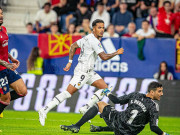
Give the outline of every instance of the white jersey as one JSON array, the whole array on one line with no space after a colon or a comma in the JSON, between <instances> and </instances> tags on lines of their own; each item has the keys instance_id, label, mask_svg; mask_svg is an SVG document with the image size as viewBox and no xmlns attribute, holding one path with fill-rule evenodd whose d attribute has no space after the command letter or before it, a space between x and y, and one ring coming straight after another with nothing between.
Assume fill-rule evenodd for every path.
<instances>
[{"instance_id":1,"label":"white jersey","mask_svg":"<svg viewBox=\"0 0 180 135\"><path fill-rule=\"evenodd\" d=\"M78 64L77 67L81 70L86 72L88 70L92 70L94 69L94 65L97 58L98 54L104 51L100 42L94 35L93 33L92 33L82 38L77 41L78 46L82 49L81 50L78 60Z\"/></svg>"}]
</instances>

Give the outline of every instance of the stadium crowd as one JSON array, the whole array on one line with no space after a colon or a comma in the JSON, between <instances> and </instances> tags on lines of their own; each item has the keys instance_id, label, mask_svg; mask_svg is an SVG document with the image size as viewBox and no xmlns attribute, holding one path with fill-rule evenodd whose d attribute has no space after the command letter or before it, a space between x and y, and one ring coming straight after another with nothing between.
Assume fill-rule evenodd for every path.
<instances>
[{"instance_id":1,"label":"stadium crowd","mask_svg":"<svg viewBox=\"0 0 180 135\"><path fill-rule=\"evenodd\" d=\"M26 25L28 33L43 33L50 32L54 34L65 33L76 35L80 35L84 36L90 33L92 28L91 24L93 20L98 19L96 18L102 19L105 23L105 27L106 31L104 34L105 37L117 37L121 36L132 37L137 37L138 39L159 37L168 38L172 38L179 39L180 35L179 33L180 23L180 0L48 0L44 5L37 13L35 19L35 24L29 23Z\"/></svg>"}]
</instances>

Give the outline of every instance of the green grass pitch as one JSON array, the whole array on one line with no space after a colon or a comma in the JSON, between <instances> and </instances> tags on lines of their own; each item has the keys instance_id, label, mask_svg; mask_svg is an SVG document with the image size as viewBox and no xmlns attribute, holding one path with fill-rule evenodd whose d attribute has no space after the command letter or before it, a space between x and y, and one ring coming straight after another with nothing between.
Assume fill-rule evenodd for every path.
<instances>
[{"instance_id":1,"label":"green grass pitch","mask_svg":"<svg viewBox=\"0 0 180 135\"><path fill-rule=\"evenodd\" d=\"M74 134L69 131L64 131L59 128L59 125L68 125L73 124L78 121L81 117L82 116L81 114L67 113L62 113L52 112L48 113L48 118L46 119L46 123L44 127L41 126L38 120L38 113L36 112L31 111L25 112L11 111L7 110L5 111L4 112L4 118L0 119L0 135L58 135L63 135ZM159 120L159 127L163 130L172 135L180 135L180 117L160 117ZM90 124L88 123L87 123L82 126L80 132L77 134L84 135L113 135L113 132L98 132L94 133L89 131ZM92 124L95 125L104 126L105 124L103 120L98 115L93 119L92 120ZM149 124L145 127L145 129L138 135L155 135L154 133L150 131Z\"/></svg>"}]
</instances>

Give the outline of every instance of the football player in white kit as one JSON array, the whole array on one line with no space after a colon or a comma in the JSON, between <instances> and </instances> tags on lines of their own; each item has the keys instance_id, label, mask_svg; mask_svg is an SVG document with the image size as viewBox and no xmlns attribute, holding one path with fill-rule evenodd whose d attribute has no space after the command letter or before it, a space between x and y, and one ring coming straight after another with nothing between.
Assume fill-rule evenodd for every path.
<instances>
[{"instance_id":1,"label":"football player in white kit","mask_svg":"<svg viewBox=\"0 0 180 135\"><path fill-rule=\"evenodd\" d=\"M97 102L101 100L102 99L104 95L100 94L102 93L102 89L104 89L108 88L107 84L104 81L93 69L94 69L94 65L98 55L102 60L107 60L117 55L123 54L124 50L123 48L118 49L116 52L110 54L106 54L103 49L101 44L100 41L103 36L104 30L104 21L99 19L95 19L92 24L93 28L93 32L73 43L70 48L69 55L69 61L64 69L64 71L69 71L70 68L73 60L73 57L77 48L81 48L81 52L78 59L78 63L74 71L74 75L69 84L66 90L61 93L57 95L43 108L39 110L39 120L41 125L44 126L47 113L53 108L61 103L66 99L69 98L79 89L86 83L90 85L94 86L100 90L96 91L90 101L83 107L80 110L81 113L84 113Z\"/></svg>"}]
</instances>

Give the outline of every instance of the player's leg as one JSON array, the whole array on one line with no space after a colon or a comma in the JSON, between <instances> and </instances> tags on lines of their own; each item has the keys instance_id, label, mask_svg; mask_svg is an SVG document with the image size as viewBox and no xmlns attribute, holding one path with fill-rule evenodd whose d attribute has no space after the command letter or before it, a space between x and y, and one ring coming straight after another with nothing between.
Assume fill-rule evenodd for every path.
<instances>
[{"instance_id":1,"label":"player's leg","mask_svg":"<svg viewBox=\"0 0 180 135\"><path fill-rule=\"evenodd\" d=\"M78 90L78 89L70 84L69 84L67 88L68 89L59 94L55 96L52 100L52 101L49 102L43 109L46 114L52 109L56 106L63 102L65 99L70 98L73 94L74 93Z\"/></svg>"},{"instance_id":2,"label":"player's leg","mask_svg":"<svg viewBox=\"0 0 180 135\"><path fill-rule=\"evenodd\" d=\"M27 95L27 88L23 80L22 79L18 79L18 80L10 84L10 87L14 90L10 92L11 97L11 101L14 100L18 99L19 98L23 97Z\"/></svg>"},{"instance_id":3,"label":"player's leg","mask_svg":"<svg viewBox=\"0 0 180 135\"><path fill-rule=\"evenodd\" d=\"M7 70L7 75L9 83L9 86L14 90L10 92L11 97L11 101L14 100L18 99L19 98L23 97L27 95L27 89L25 84L21 77L18 73L17 71Z\"/></svg>"},{"instance_id":4,"label":"player's leg","mask_svg":"<svg viewBox=\"0 0 180 135\"><path fill-rule=\"evenodd\" d=\"M73 132L77 132L75 133L79 132L81 126L89 120L93 118L97 115L98 111L99 111L101 114L105 106L109 105L107 104L106 103L101 101L94 105L90 108L89 109L82 117L75 125L67 126L63 125L59 126L62 127L60 128L66 131L67 130L69 130Z\"/></svg>"},{"instance_id":5,"label":"player's leg","mask_svg":"<svg viewBox=\"0 0 180 135\"><path fill-rule=\"evenodd\" d=\"M6 107L10 104L10 100L11 96L10 98L10 93L8 92L4 94L1 93L0 102L0 115L2 113L5 108Z\"/></svg>"},{"instance_id":6,"label":"player's leg","mask_svg":"<svg viewBox=\"0 0 180 135\"><path fill-rule=\"evenodd\" d=\"M97 73L93 72L92 74L93 74L89 81L88 80L88 84L89 84L99 89L100 90L98 90L94 93L92 97L87 103L87 104L79 109L79 112L83 114L91 107L96 103L100 101L101 101L104 96L102 93L102 89L108 88L107 84L105 82Z\"/></svg>"},{"instance_id":7,"label":"player's leg","mask_svg":"<svg viewBox=\"0 0 180 135\"><path fill-rule=\"evenodd\" d=\"M1 92L0 101L0 114L3 112L4 108L8 106L10 103L10 98L11 100L9 89L8 74L7 69L0 71L0 94Z\"/></svg>"},{"instance_id":8,"label":"player's leg","mask_svg":"<svg viewBox=\"0 0 180 135\"><path fill-rule=\"evenodd\" d=\"M42 126L46 125L45 124L45 120L47 116L47 113L52 109L64 101L65 99L70 98L73 93L77 91L77 88L73 87L70 83L69 86L68 86L66 91L64 91L61 93L55 96L46 106L41 109L40 109L38 113L39 113L39 121Z\"/></svg>"},{"instance_id":9,"label":"player's leg","mask_svg":"<svg viewBox=\"0 0 180 135\"><path fill-rule=\"evenodd\" d=\"M53 108L61 103L66 99L71 97L74 93L84 85L87 81L88 80L87 75L81 72L79 72L74 75L74 76L71 80L69 85L68 86L66 90L59 94L54 97L44 108L40 109L39 114L39 120L42 126L46 125L45 124L45 119L48 112Z\"/></svg>"}]
</instances>

